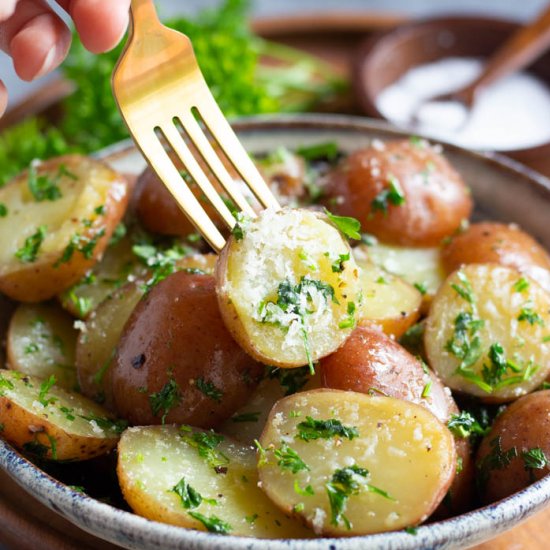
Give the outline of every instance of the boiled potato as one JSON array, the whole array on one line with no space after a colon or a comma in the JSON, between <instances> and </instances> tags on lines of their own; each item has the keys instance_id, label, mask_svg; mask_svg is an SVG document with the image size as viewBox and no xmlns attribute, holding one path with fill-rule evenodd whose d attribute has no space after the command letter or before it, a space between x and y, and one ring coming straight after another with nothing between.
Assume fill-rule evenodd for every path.
<instances>
[{"instance_id":1,"label":"boiled potato","mask_svg":"<svg viewBox=\"0 0 550 550\"><path fill-rule=\"evenodd\" d=\"M296 521L282 514L258 488L258 475L253 447L247 446L215 433L184 426L154 426L130 428L123 435L118 446L118 477L125 499L136 513L150 519L189 528L218 533L263 538L298 538L311 537L312 533Z\"/></svg>"},{"instance_id":2,"label":"boiled potato","mask_svg":"<svg viewBox=\"0 0 550 550\"><path fill-rule=\"evenodd\" d=\"M299 391L305 391L321 387L321 377L318 371L312 376L307 366L293 369L283 369L275 367L267 367L268 373L252 394L249 401L220 427L220 432L228 435L241 442L248 444L253 444L255 440L259 438L265 426L268 415L275 403L284 396L291 395Z\"/></svg>"},{"instance_id":3,"label":"boiled potato","mask_svg":"<svg viewBox=\"0 0 550 550\"><path fill-rule=\"evenodd\" d=\"M137 304L146 290L138 283L128 283L109 298L102 302L91 314L81 328L76 347L76 365L79 383L82 393L100 403L110 410L114 410L114 399L112 387L112 361L125 324Z\"/></svg>"},{"instance_id":4,"label":"boiled potato","mask_svg":"<svg viewBox=\"0 0 550 550\"><path fill-rule=\"evenodd\" d=\"M360 393L321 389L296 394L280 400L271 411L265 430L260 439L261 448L258 465L262 489L285 513L300 516L319 535L359 535L399 529L424 521L437 506L447 491L455 472L456 456L453 439L449 431L425 408L406 401L387 397L368 396Z\"/></svg>"},{"instance_id":5,"label":"boiled potato","mask_svg":"<svg viewBox=\"0 0 550 550\"><path fill-rule=\"evenodd\" d=\"M485 436L478 450L476 461L478 484L483 502L490 503L509 496L550 473L550 390L544 390L522 397L510 405L495 421L489 434Z\"/></svg>"},{"instance_id":6,"label":"boiled potato","mask_svg":"<svg viewBox=\"0 0 550 550\"><path fill-rule=\"evenodd\" d=\"M358 260L357 264L361 268L360 277L363 295L362 306L360 310L358 323L359 325L380 327L387 334L398 338L411 326L415 323L419 316L422 302L422 294L413 286L372 263Z\"/></svg>"},{"instance_id":7,"label":"boiled potato","mask_svg":"<svg viewBox=\"0 0 550 550\"><path fill-rule=\"evenodd\" d=\"M140 263L132 251L132 243L130 238L124 237L117 243L108 247L103 257L86 276L70 288L64 291L59 297L62 305L76 317L85 318L102 302L114 293L126 283L137 280L142 281L148 276L148 269Z\"/></svg>"},{"instance_id":8,"label":"boiled potato","mask_svg":"<svg viewBox=\"0 0 550 550\"><path fill-rule=\"evenodd\" d=\"M0 293L0 342L5 342L6 337L10 322L13 312L16 308L16 304L5 296ZM0 345L0 368L4 367L6 360L4 345Z\"/></svg>"},{"instance_id":9,"label":"boiled potato","mask_svg":"<svg viewBox=\"0 0 550 550\"><path fill-rule=\"evenodd\" d=\"M128 199L127 190L128 183L124 178L99 161L76 155L71 155L31 165L30 171L25 172L0 189L0 202L6 206L7 215L0 218L0 290L14 299L24 302L36 302L49 299L81 279L102 254L116 226L124 214Z\"/></svg>"},{"instance_id":10,"label":"boiled potato","mask_svg":"<svg viewBox=\"0 0 550 550\"><path fill-rule=\"evenodd\" d=\"M425 298L434 295L445 278L446 274L442 263L440 247L413 247L389 245L377 242L367 245L360 245L352 249L357 260L367 260L398 276L422 291Z\"/></svg>"},{"instance_id":11,"label":"boiled potato","mask_svg":"<svg viewBox=\"0 0 550 550\"><path fill-rule=\"evenodd\" d=\"M301 210L284 209L279 211L265 210L255 219L238 226L222 251L216 271L219 306L226 325L239 344L251 355L264 363L281 367L293 367L310 364L338 348L348 337L356 323L356 313L360 305L361 293L358 268L350 253L350 248L343 236L324 214Z\"/></svg>"},{"instance_id":12,"label":"boiled potato","mask_svg":"<svg viewBox=\"0 0 550 550\"><path fill-rule=\"evenodd\" d=\"M510 401L537 388L550 372L550 343L547 338L550 324L550 295L537 284L526 280L517 270L495 264L469 264L450 275L434 299L426 325L424 340L429 364L450 388L479 397L489 402L503 402Z\"/></svg>"},{"instance_id":13,"label":"boiled potato","mask_svg":"<svg viewBox=\"0 0 550 550\"><path fill-rule=\"evenodd\" d=\"M369 147L356 151L345 158L332 175L327 189L329 198L337 213L357 218L361 223L363 230L373 234L384 242L394 244L418 246L438 246L443 238L451 235L460 227L462 220L469 218L472 208L472 200L468 189L460 176L437 149L424 140L400 140L383 143L377 141Z\"/></svg>"},{"instance_id":14,"label":"boiled potato","mask_svg":"<svg viewBox=\"0 0 550 550\"><path fill-rule=\"evenodd\" d=\"M47 378L54 374L59 386L68 389L77 389L77 383L75 360L75 351L77 335L77 331L73 326L73 318L56 304L20 304L11 319L7 340L8 365L11 369L42 378Z\"/></svg>"},{"instance_id":15,"label":"boiled potato","mask_svg":"<svg viewBox=\"0 0 550 550\"><path fill-rule=\"evenodd\" d=\"M62 461L73 460L84 460L107 453L116 446L119 436L125 424L113 418L105 409L76 393L67 391L57 387L53 376L45 380L11 370L0 370L0 422L3 437L18 448L44 458Z\"/></svg>"},{"instance_id":16,"label":"boiled potato","mask_svg":"<svg viewBox=\"0 0 550 550\"><path fill-rule=\"evenodd\" d=\"M178 271L154 286L134 310L126 323L115 354L112 372L112 384L116 408L122 416L134 424L187 423L203 427L212 427L220 424L244 404L262 377L263 367L244 352L231 337L222 320L217 303L214 278L206 275L192 275Z\"/></svg>"},{"instance_id":17,"label":"boiled potato","mask_svg":"<svg viewBox=\"0 0 550 550\"><path fill-rule=\"evenodd\" d=\"M530 236L514 224L505 224L494 222L483 222L470 225L466 230L456 235L443 247L442 254L443 264L449 274L464 264L479 263L496 263L516 269L535 280L550 292L550 257L545 249Z\"/></svg>"},{"instance_id":18,"label":"boiled potato","mask_svg":"<svg viewBox=\"0 0 550 550\"><path fill-rule=\"evenodd\" d=\"M322 382L324 387L358 392L373 395L383 395L406 400L427 407L441 422L446 423L452 414L459 411L449 392L429 369L388 336L376 329L365 327L358 327L343 346L334 353L322 359L320 365Z\"/></svg>"}]
</instances>

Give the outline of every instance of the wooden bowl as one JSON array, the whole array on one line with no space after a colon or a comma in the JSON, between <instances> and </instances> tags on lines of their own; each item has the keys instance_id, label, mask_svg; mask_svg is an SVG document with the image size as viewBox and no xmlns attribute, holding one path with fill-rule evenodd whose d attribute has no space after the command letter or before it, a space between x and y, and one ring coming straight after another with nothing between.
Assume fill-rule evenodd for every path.
<instances>
[{"instance_id":1,"label":"wooden bowl","mask_svg":"<svg viewBox=\"0 0 550 550\"><path fill-rule=\"evenodd\" d=\"M410 23L374 36L364 41L359 47L353 70L354 86L358 102L365 113L376 118L385 118L376 107L376 98L382 90L393 83L413 67L449 57L468 57L487 58L519 27L518 23L485 17L456 17L432 18L431 19ZM550 170L550 142L527 148L504 151L507 155L545 173ZM527 69L550 87L550 51Z\"/></svg>"}]
</instances>

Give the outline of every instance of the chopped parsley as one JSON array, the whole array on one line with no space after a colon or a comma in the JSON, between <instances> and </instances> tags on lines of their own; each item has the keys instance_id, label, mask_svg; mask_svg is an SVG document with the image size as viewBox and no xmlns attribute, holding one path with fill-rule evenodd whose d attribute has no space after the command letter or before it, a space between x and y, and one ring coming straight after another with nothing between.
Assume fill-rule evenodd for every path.
<instances>
[{"instance_id":1,"label":"chopped parsley","mask_svg":"<svg viewBox=\"0 0 550 550\"><path fill-rule=\"evenodd\" d=\"M432 382L430 379L425 385L421 394L421 397L426 399L427 398L431 395Z\"/></svg>"},{"instance_id":2,"label":"chopped parsley","mask_svg":"<svg viewBox=\"0 0 550 550\"><path fill-rule=\"evenodd\" d=\"M259 322L265 323L280 327L286 333L294 322L300 323L302 337L310 372L314 373L314 369L308 335L305 325L305 317L313 312L307 308L313 304L316 298L323 298L326 306L330 300L338 304L334 289L330 284L303 276L298 284L294 285L288 280L284 280L279 284L276 301L261 301L258 310Z\"/></svg>"},{"instance_id":3,"label":"chopped parsley","mask_svg":"<svg viewBox=\"0 0 550 550\"><path fill-rule=\"evenodd\" d=\"M397 206L401 206L406 203L406 198L397 178L393 177L389 177L388 187L379 192L371 202L371 213L373 214L378 211L382 212L385 217L388 213L389 205Z\"/></svg>"},{"instance_id":4,"label":"chopped parsley","mask_svg":"<svg viewBox=\"0 0 550 550\"><path fill-rule=\"evenodd\" d=\"M306 416L306 420L298 423L296 427L298 432L295 437L304 441L323 439L329 439L335 437L345 438L352 440L360 435L357 428L352 426L344 426L338 419L316 420L310 416Z\"/></svg>"},{"instance_id":5,"label":"chopped parsley","mask_svg":"<svg viewBox=\"0 0 550 550\"><path fill-rule=\"evenodd\" d=\"M235 212L234 215L236 222L231 231L231 232L234 237L236 241L241 241L244 237L244 235L251 221L249 217L242 212Z\"/></svg>"},{"instance_id":6,"label":"chopped parsley","mask_svg":"<svg viewBox=\"0 0 550 550\"><path fill-rule=\"evenodd\" d=\"M28 178L28 187L36 202L49 201L54 201L62 197L62 194L59 188L59 183L62 177L66 176L74 180L78 179L75 175L68 170L65 165L61 164L56 175L52 176L46 174L38 175L35 164L30 164Z\"/></svg>"},{"instance_id":7,"label":"chopped parsley","mask_svg":"<svg viewBox=\"0 0 550 550\"><path fill-rule=\"evenodd\" d=\"M311 485L307 485L305 488L301 488L297 480L295 480L294 483L294 490L296 494L303 496L313 496L315 493Z\"/></svg>"},{"instance_id":8,"label":"chopped parsley","mask_svg":"<svg viewBox=\"0 0 550 550\"><path fill-rule=\"evenodd\" d=\"M325 486L328 496L331 509L331 525L338 526L342 521L349 531L352 526L349 520L344 514L347 504L348 499L352 496L359 494L361 489L365 489L370 492L373 492L390 500L394 500L388 493L380 489L369 484L368 480L370 476L369 471L356 465L352 465L335 471L330 481Z\"/></svg>"},{"instance_id":9,"label":"chopped parsley","mask_svg":"<svg viewBox=\"0 0 550 550\"><path fill-rule=\"evenodd\" d=\"M281 469L288 470L295 474L300 471L305 470L310 470L309 466L303 461L294 449L285 444L283 444L280 448L273 451L275 457L278 459L277 464Z\"/></svg>"},{"instance_id":10,"label":"chopped parsley","mask_svg":"<svg viewBox=\"0 0 550 550\"><path fill-rule=\"evenodd\" d=\"M149 290L158 283L176 271L176 263L191 252L191 249L183 246L179 242L174 241L168 246L157 246L151 242L150 238L146 237L140 242L132 246L132 250L134 254L139 260L143 264L150 269L152 273L150 278L146 281L145 286L146 290Z\"/></svg>"},{"instance_id":11,"label":"chopped parsley","mask_svg":"<svg viewBox=\"0 0 550 550\"><path fill-rule=\"evenodd\" d=\"M203 378L197 378L195 381L196 388L200 391L206 396L219 403L223 396L223 392L218 388L211 382L207 381Z\"/></svg>"},{"instance_id":12,"label":"chopped parsley","mask_svg":"<svg viewBox=\"0 0 550 550\"><path fill-rule=\"evenodd\" d=\"M198 512L191 511L187 513L195 519L201 522L207 530L207 531L218 534L227 534L231 532L232 526L228 523L215 516L208 517Z\"/></svg>"},{"instance_id":13,"label":"chopped parsley","mask_svg":"<svg viewBox=\"0 0 550 550\"><path fill-rule=\"evenodd\" d=\"M229 459L224 453L217 449L220 443L224 441L224 437L212 431L206 432L199 431L193 432L191 428L187 426L180 426L180 437L189 445L195 448L199 456L205 459L209 465L213 468L229 464Z\"/></svg>"},{"instance_id":14,"label":"chopped parsley","mask_svg":"<svg viewBox=\"0 0 550 550\"><path fill-rule=\"evenodd\" d=\"M154 416L158 416L162 411L162 424L164 424L169 411L181 403L181 394L179 386L173 378L170 378L159 392L153 393L149 396L150 407Z\"/></svg>"},{"instance_id":15,"label":"chopped parsley","mask_svg":"<svg viewBox=\"0 0 550 550\"><path fill-rule=\"evenodd\" d=\"M423 296L426 295L426 294L428 290L427 283L425 282L416 282L415 281L414 286Z\"/></svg>"},{"instance_id":16,"label":"chopped parsley","mask_svg":"<svg viewBox=\"0 0 550 550\"><path fill-rule=\"evenodd\" d=\"M331 266L332 272L337 273L342 272L344 269L344 264L345 262L350 260L350 254L349 252L345 254L340 254L337 260L334 261Z\"/></svg>"},{"instance_id":17,"label":"chopped parsley","mask_svg":"<svg viewBox=\"0 0 550 550\"><path fill-rule=\"evenodd\" d=\"M203 499L202 495L200 493L187 483L186 479L183 476L180 481L170 490L177 494L180 498L182 506L186 509L190 509L197 508L202 503Z\"/></svg>"},{"instance_id":18,"label":"chopped parsley","mask_svg":"<svg viewBox=\"0 0 550 550\"><path fill-rule=\"evenodd\" d=\"M344 319L339 323L338 328L340 329L355 328L357 323L355 316L356 311L356 307L355 303L350 301L347 305L347 311L348 317Z\"/></svg>"},{"instance_id":19,"label":"chopped parsley","mask_svg":"<svg viewBox=\"0 0 550 550\"><path fill-rule=\"evenodd\" d=\"M7 216L9 211L8 210L7 206L3 203L0 203L0 217L5 217Z\"/></svg>"},{"instance_id":20,"label":"chopped parsley","mask_svg":"<svg viewBox=\"0 0 550 550\"><path fill-rule=\"evenodd\" d=\"M32 235L26 238L23 246L15 252L15 257L24 263L31 263L36 260L39 250L46 236L47 227L43 225L38 227L37 231Z\"/></svg>"},{"instance_id":21,"label":"chopped parsley","mask_svg":"<svg viewBox=\"0 0 550 550\"><path fill-rule=\"evenodd\" d=\"M465 300L472 305L476 304L475 303L475 296L471 284L467 278L462 271L458 271L457 276L461 283L462 284L454 283L450 286Z\"/></svg>"},{"instance_id":22,"label":"chopped parsley","mask_svg":"<svg viewBox=\"0 0 550 550\"><path fill-rule=\"evenodd\" d=\"M516 281L513 286L515 292L521 293L522 292L528 289L530 285L530 282L524 277L522 277Z\"/></svg>"},{"instance_id":23,"label":"chopped parsley","mask_svg":"<svg viewBox=\"0 0 550 550\"><path fill-rule=\"evenodd\" d=\"M540 315L536 312L535 312L533 308L528 306L524 306L521 310L519 315L517 318L518 321L527 321L531 325L537 324L541 326L545 325L544 321Z\"/></svg>"},{"instance_id":24,"label":"chopped parsley","mask_svg":"<svg viewBox=\"0 0 550 550\"><path fill-rule=\"evenodd\" d=\"M542 449L537 447L528 450L521 453L521 458L523 459L526 470L538 469L542 469L549 465L549 461Z\"/></svg>"},{"instance_id":25,"label":"chopped parsley","mask_svg":"<svg viewBox=\"0 0 550 550\"><path fill-rule=\"evenodd\" d=\"M325 214L329 219L337 228L343 234L350 239L360 240L361 238L360 230L361 228L360 222L356 219L352 217L342 216L338 216L333 214L326 209L324 209Z\"/></svg>"},{"instance_id":26,"label":"chopped parsley","mask_svg":"<svg viewBox=\"0 0 550 550\"><path fill-rule=\"evenodd\" d=\"M0 396L4 396L4 390L14 390L15 388L14 384L9 380L4 378L0 373Z\"/></svg>"},{"instance_id":27,"label":"chopped parsley","mask_svg":"<svg viewBox=\"0 0 550 550\"><path fill-rule=\"evenodd\" d=\"M414 536L418 534L418 528L414 526L409 526L404 529L404 530L407 534L414 535Z\"/></svg>"},{"instance_id":28,"label":"chopped parsley","mask_svg":"<svg viewBox=\"0 0 550 550\"><path fill-rule=\"evenodd\" d=\"M462 411L458 414L452 414L447 424L447 426L454 435L461 438L476 437L484 437L490 430L490 426L488 425L483 426L469 411Z\"/></svg>"},{"instance_id":29,"label":"chopped parsley","mask_svg":"<svg viewBox=\"0 0 550 550\"><path fill-rule=\"evenodd\" d=\"M47 398L47 394L57 381L55 375L51 375L47 380L45 380L41 383L38 397L38 401L45 407L58 400L54 397Z\"/></svg>"},{"instance_id":30,"label":"chopped parsley","mask_svg":"<svg viewBox=\"0 0 550 550\"><path fill-rule=\"evenodd\" d=\"M58 267L64 263L68 263L72 258L75 252L79 252L83 255L85 259L92 259L93 257L94 250L100 238L102 238L105 234L105 228L101 228L91 237L77 233L72 236L68 244L65 248L61 256L54 265L54 267Z\"/></svg>"}]
</instances>

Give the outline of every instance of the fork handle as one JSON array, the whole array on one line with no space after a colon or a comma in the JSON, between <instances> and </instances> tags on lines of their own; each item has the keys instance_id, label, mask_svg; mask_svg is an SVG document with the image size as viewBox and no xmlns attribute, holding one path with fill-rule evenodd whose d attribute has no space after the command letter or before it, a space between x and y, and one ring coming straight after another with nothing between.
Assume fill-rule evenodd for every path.
<instances>
[{"instance_id":1,"label":"fork handle","mask_svg":"<svg viewBox=\"0 0 550 550\"><path fill-rule=\"evenodd\" d=\"M141 29L145 32L152 27L160 24L160 22L155 5L153 0L131 0L130 11L130 21L131 25L130 32L133 33Z\"/></svg>"}]
</instances>

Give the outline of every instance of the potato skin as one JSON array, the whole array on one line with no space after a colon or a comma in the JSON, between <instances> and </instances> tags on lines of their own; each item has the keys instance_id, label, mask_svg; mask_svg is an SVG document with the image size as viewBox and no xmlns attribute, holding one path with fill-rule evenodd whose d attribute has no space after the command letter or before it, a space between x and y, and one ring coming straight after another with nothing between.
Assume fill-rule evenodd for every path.
<instances>
[{"instance_id":1,"label":"potato skin","mask_svg":"<svg viewBox=\"0 0 550 550\"><path fill-rule=\"evenodd\" d=\"M550 390L536 392L522 397L510 405L495 421L489 434L485 436L479 448L476 459L476 466L481 499L485 503L493 502L506 497L526 487L535 481L550 473L550 414ZM540 448L546 457L547 463L542 469L528 469L521 454L536 448ZM504 460L501 468L491 468L487 459L489 455L495 456L495 445L499 439L503 454L515 447L515 455L506 465Z\"/></svg>"},{"instance_id":2,"label":"potato skin","mask_svg":"<svg viewBox=\"0 0 550 550\"><path fill-rule=\"evenodd\" d=\"M261 379L263 368L246 354L234 341L223 323L218 307L214 277L177 272L155 286L137 306L126 323L113 363L112 382L116 408L123 417L137 425L161 424L163 415L167 423L183 423L201 427L214 427L222 422L247 400L251 391ZM171 390L173 398L169 407L158 409L156 416L152 409L153 395ZM202 383L211 383L220 395L211 398L197 388L197 382L202 379Z\"/></svg>"},{"instance_id":3,"label":"potato skin","mask_svg":"<svg viewBox=\"0 0 550 550\"><path fill-rule=\"evenodd\" d=\"M360 221L363 230L375 235L385 243L419 246L437 246L442 239L454 233L459 227L462 220L468 218L472 210L472 200L464 181L444 157L425 141L399 140L375 144L350 154L329 177L330 182L327 187L328 198L344 197L333 208L337 213L355 217ZM387 213L372 207L372 201L382 193L389 190L390 181L397 181L405 197L405 202L399 206L388 201Z\"/></svg>"},{"instance_id":4,"label":"potato skin","mask_svg":"<svg viewBox=\"0 0 550 550\"><path fill-rule=\"evenodd\" d=\"M37 169L38 174L55 173L62 164L81 179L86 178L92 180L86 184L97 187L94 194L98 199L98 204L91 204L91 208L103 206L103 213L95 215L89 226L79 219L72 217L78 215L72 210L66 212L67 222L73 225L73 232L79 232L87 242L95 240L95 245L88 257L76 250L70 259L57 265L70 239L60 243L60 249L54 249L39 256L34 262L8 266L0 266L0 290L13 299L20 301L33 303L49 299L75 283L86 273L102 255L116 226L123 216L128 202L128 181L101 162L77 155L69 155L45 161ZM25 172L7 184L6 188L13 186L25 186L29 172ZM40 221L33 220L37 227Z\"/></svg>"},{"instance_id":5,"label":"potato skin","mask_svg":"<svg viewBox=\"0 0 550 550\"><path fill-rule=\"evenodd\" d=\"M345 344L334 353L320 360L322 383L324 387L376 395L384 395L413 402L426 407L442 422L446 423L452 414L457 413L458 409L451 396L433 372L425 373L420 362L395 341L377 329L359 326L352 334ZM422 392L430 380L432 385L428 397L422 398Z\"/></svg>"},{"instance_id":6,"label":"potato skin","mask_svg":"<svg viewBox=\"0 0 550 550\"><path fill-rule=\"evenodd\" d=\"M451 273L464 264L477 263L497 263L504 266L513 267L535 280L548 291L550 291L550 257L547 251L534 239L514 224L505 224L494 222L482 222L470 225L465 231L456 235L442 248L442 261L447 273Z\"/></svg>"}]
</instances>

